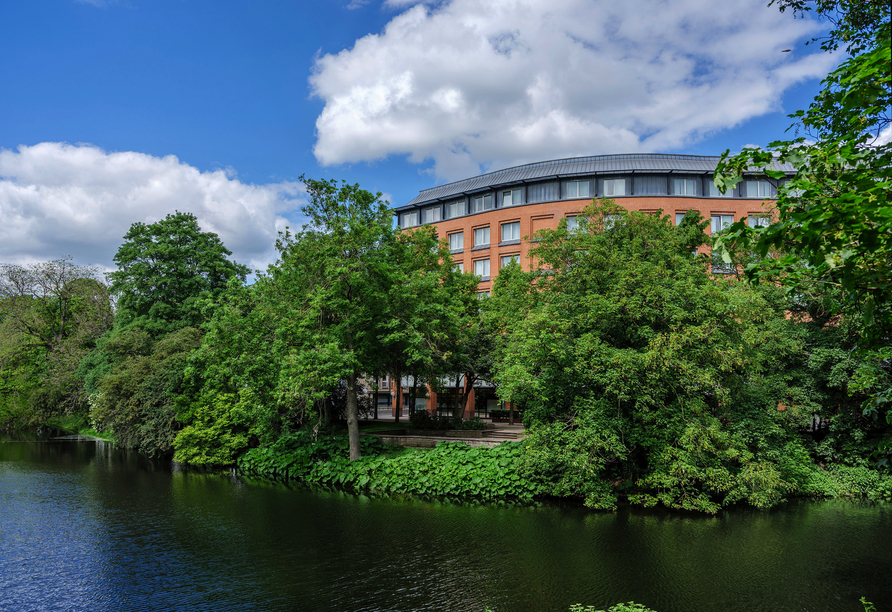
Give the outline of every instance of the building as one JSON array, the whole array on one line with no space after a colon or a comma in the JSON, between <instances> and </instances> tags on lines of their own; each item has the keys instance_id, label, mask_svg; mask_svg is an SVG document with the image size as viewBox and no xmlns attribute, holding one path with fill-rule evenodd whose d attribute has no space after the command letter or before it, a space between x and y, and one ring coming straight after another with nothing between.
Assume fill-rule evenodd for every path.
<instances>
[{"instance_id":1,"label":"building","mask_svg":"<svg viewBox=\"0 0 892 612\"><path fill-rule=\"evenodd\" d=\"M745 218L753 227L770 221L772 204L782 179L774 179L755 173L747 177L733 190L723 194L713 184L713 174L720 157L666 154L620 154L571 158L526 164L424 190L410 202L395 209L400 227L407 229L426 224L435 225L440 237L447 241L455 263L462 270L480 277L479 292L488 294L499 269L513 261L529 267L530 237L541 229L556 228L563 217L572 225L576 216L595 198L612 198L627 210L669 214L677 224L688 210L698 210L704 218L711 219L709 234ZM486 395L485 404L473 412L483 417L490 407L499 404L483 386L476 392ZM428 393L427 410L437 410L437 395ZM775 164L774 168L792 176L794 169L790 164ZM718 274L732 271L717 264L712 271Z\"/></svg>"}]
</instances>

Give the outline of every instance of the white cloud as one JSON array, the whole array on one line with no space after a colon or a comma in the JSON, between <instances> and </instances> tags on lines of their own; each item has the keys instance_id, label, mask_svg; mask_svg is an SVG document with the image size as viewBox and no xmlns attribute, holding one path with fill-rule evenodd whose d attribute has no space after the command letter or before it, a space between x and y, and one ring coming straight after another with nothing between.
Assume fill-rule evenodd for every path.
<instances>
[{"instance_id":1,"label":"white cloud","mask_svg":"<svg viewBox=\"0 0 892 612\"><path fill-rule=\"evenodd\" d=\"M316 158L325 165L382 159L390 155L405 155L414 163L434 162L432 171L443 179L455 179L518 163L572 155L674 150L716 131L738 125L756 116L779 109L782 92L796 83L825 75L840 58L819 52L811 55L780 52L820 32L821 25L809 19L793 19L758 0L716 3L710 0L626 0L574 0L558 3L548 0L451 0L433 8L407 0L385 0L390 8L412 6L392 19L382 32L358 39L352 48L317 58L310 80L312 93L326 103L317 121Z\"/></svg>"},{"instance_id":2,"label":"white cloud","mask_svg":"<svg viewBox=\"0 0 892 612\"><path fill-rule=\"evenodd\" d=\"M887 125L884 129L880 131L877 137L871 144L877 147L889 144L892 140L892 125Z\"/></svg>"},{"instance_id":3,"label":"white cloud","mask_svg":"<svg viewBox=\"0 0 892 612\"><path fill-rule=\"evenodd\" d=\"M240 182L231 169L202 172L171 155L161 158L134 152L106 152L96 146L46 142L31 146L20 146L16 151L0 149L0 262L22 263L72 256L77 263L112 266L112 259L130 225L136 222L154 222L177 210L194 214L203 230L215 232L233 253L233 259L257 269L275 260L274 240L277 232L288 225L287 216L303 202L303 186L296 183L253 185Z\"/></svg>"}]
</instances>

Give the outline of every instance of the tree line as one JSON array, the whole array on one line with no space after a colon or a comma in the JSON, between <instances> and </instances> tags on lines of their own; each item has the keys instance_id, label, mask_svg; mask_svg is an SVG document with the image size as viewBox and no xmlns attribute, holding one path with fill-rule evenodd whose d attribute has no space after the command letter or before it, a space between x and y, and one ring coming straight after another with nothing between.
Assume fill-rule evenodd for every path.
<instances>
[{"instance_id":1,"label":"tree line","mask_svg":"<svg viewBox=\"0 0 892 612\"><path fill-rule=\"evenodd\" d=\"M775 223L764 229L738 224L710 239L703 233L707 222L692 211L676 227L669 218L626 211L609 200L591 203L572 230L565 223L537 234L530 266L510 265L499 272L490 298L478 298L476 277L458 272L432 226L400 231L384 201L356 185L302 178L308 192L305 227L279 235L278 260L248 283L248 272L214 234L202 231L192 214L177 212L154 224L134 223L115 257L116 270L109 275L62 260L27 266L0 265L0 421L9 429L64 417L79 418L95 431L109 432L123 446L197 465L233 465L250 452L312 442L343 420L349 461L360 457L360 381L387 374L433 385L464 373L466 388L479 376L496 384L501 398L522 409L528 432L516 470L544 494L582 498L590 507L610 509L622 496L634 503L713 512L734 502L769 508L790 494L892 494L889 459L892 448L892 279L891 146L871 140L889 125L889 5L828 2L781 2L781 9L814 10L832 18L835 28L823 43L829 51L844 44L851 57L829 76L812 108L793 115L812 138L772 144L774 150L726 155L716 174L716 185L728 188L756 166L770 176L777 157L795 164L798 174L779 191ZM729 279L712 276L709 256L691 254L706 243L736 271ZM460 393L454 393L454 417L464 412Z\"/></svg>"}]
</instances>

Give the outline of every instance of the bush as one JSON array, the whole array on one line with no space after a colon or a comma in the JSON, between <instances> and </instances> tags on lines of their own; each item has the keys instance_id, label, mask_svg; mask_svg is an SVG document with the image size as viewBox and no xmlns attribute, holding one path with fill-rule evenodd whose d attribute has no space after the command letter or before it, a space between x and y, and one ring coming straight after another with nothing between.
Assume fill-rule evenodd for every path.
<instances>
[{"instance_id":1,"label":"bush","mask_svg":"<svg viewBox=\"0 0 892 612\"><path fill-rule=\"evenodd\" d=\"M633 602L615 604L607 610L597 610L592 606L583 606L580 604L571 605L570 612L655 612L655 611L640 604L637 604Z\"/></svg>"},{"instance_id":2,"label":"bush","mask_svg":"<svg viewBox=\"0 0 892 612\"><path fill-rule=\"evenodd\" d=\"M325 436L314 440L309 432L303 431L283 438L271 446L252 449L239 458L239 468L245 472L263 476L302 480L311 483L341 486L349 490L446 496L475 497L486 499L512 497L528 500L540 493L536 483L519 475L523 446L518 443L504 443L494 448L470 447L462 443L441 442L433 450L418 450L389 448L376 437L361 436L363 457L351 462L348 458L346 436Z\"/></svg>"}]
</instances>

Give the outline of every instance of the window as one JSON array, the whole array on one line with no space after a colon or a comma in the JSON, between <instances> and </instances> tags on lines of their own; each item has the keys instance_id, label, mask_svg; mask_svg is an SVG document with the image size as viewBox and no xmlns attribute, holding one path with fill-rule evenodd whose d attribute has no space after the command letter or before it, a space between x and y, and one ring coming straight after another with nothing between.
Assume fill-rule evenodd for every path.
<instances>
[{"instance_id":1,"label":"window","mask_svg":"<svg viewBox=\"0 0 892 612\"><path fill-rule=\"evenodd\" d=\"M484 246L488 246L490 243L490 228L488 227L478 228L474 230L474 247Z\"/></svg>"},{"instance_id":2,"label":"window","mask_svg":"<svg viewBox=\"0 0 892 612\"><path fill-rule=\"evenodd\" d=\"M520 240L520 222L513 222L511 223L506 223L501 225L501 241L504 242Z\"/></svg>"},{"instance_id":3,"label":"window","mask_svg":"<svg viewBox=\"0 0 892 612\"><path fill-rule=\"evenodd\" d=\"M510 190L502 191L502 206L507 207L521 204L522 200L521 189L514 189Z\"/></svg>"},{"instance_id":4,"label":"window","mask_svg":"<svg viewBox=\"0 0 892 612\"><path fill-rule=\"evenodd\" d=\"M696 195L695 186L695 179L677 178L674 181L674 195L689 195L691 196Z\"/></svg>"},{"instance_id":5,"label":"window","mask_svg":"<svg viewBox=\"0 0 892 612\"><path fill-rule=\"evenodd\" d=\"M766 216L748 216L748 223L749 227L753 228L760 227L767 227L771 222L771 218Z\"/></svg>"},{"instance_id":6,"label":"window","mask_svg":"<svg viewBox=\"0 0 892 612\"><path fill-rule=\"evenodd\" d=\"M459 232L455 233L449 234L449 249L452 251L462 250L464 248L463 241L463 232Z\"/></svg>"},{"instance_id":7,"label":"window","mask_svg":"<svg viewBox=\"0 0 892 612\"><path fill-rule=\"evenodd\" d=\"M418 225L418 211L416 210L401 214L401 222L400 224L402 228L406 228L413 227Z\"/></svg>"},{"instance_id":8,"label":"window","mask_svg":"<svg viewBox=\"0 0 892 612\"><path fill-rule=\"evenodd\" d=\"M590 197L590 180L574 180L564 182L564 191L563 195L565 199L574 198L585 198Z\"/></svg>"},{"instance_id":9,"label":"window","mask_svg":"<svg viewBox=\"0 0 892 612\"><path fill-rule=\"evenodd\" d=\"M687 213L687 211L683 212L676 212L675 217L675 222L676 226L680 225L683 219Z\"/></svg>"},{"instance_id":10,"label":"window","mask_svg":"<svg viewBox=\"0 0 892 612\"><path fill-rule=\"evenodd\" d=\"M621 196L625 195L625 179L605 179L603 182L603 195L608 196Z\"/></svg>"},{"instance_id":11,"label":"window","mask_svg":"<svg viewBox=\"0 0 892 612\"><path fill-rule=\"evenodd\" d=\"M441 220L441 207L438 205L425 208L423 214L424 223L427 224L438 222Z\"/></svg>"},{"instance_id":12,"label":"window","mask_svg":"<svg viewBox=\"0 0 892 612\"><path fill-rule=\"evenodd\" d=\"M449 201L446 205L447 214L449 218L454 218L466 215L466 201L463 199Z\"/></svg>"},{"instance_id":13,"label":"window","mask_svg":"<svg viewBox=\"0 0 892 612\"><path fill-rule=\"evenodd\" d=\"M464 267L463 262L458 262L454 264L453 269L455 271L456 271L460 273L464 273Z\"/></svg>"},{"instance_id":14,"label":"window","mask_svg":"<svg viewBox=\"0 0 892 612\"><path fill-rule=\"evenodd\" d=\"M474 274L480 277L485 280L489 278L490 274L490 259L483 259L474 261Z\"/></svg>"},{"instance_id":15,"label":"window","mask_svg":"<svg viewBox=\"0 0 892 612\"><path fill-rule=\"evenodd\" d=\"M735 192L735 188L729 188L723 195L718 188L712 180L707 180L707 185L708 195L711 197L733 197Z\"/></svg>"},{"instance_id":16,"label":"window","mask_svg":"<svg viewBox=\"0 0 892 612\"><path fill-rule=\"evenodd\" d=\"M489 291L479 291L477 295L479 299L487 298L491 296Z\"/></svg>"},{"instance_id":17,"label":"window","mask_svg":"<svg viewBox=\"0 0 892 612\"><path fill-rule=\"evenodd\" d=\"M519 255L516 254L514 255L501 256L501 263L500 268L503 268L507 266L511 265L511 263L519 263Z\"/></svg>"},{"instance_id":18,"label":"window","mask_svg":"<svg viewBox=\"0 0 892 612\"><path fill-rule=\"evenodd\" d=\"M578 218L575 216L567 216L567 227L568 231L573 232L577 231L579 227Z\"/></svg>"},{"instance_id":19,"label":"window","mask_svg":"<svg viewBox=\"0 0 892 612\"><path fill-rule=\"evenodd\" d=\"M474 213L490 210L492 209L492 194L485 194L487 195L476 196L474 199Z\"/></svg>"},{"instance_id":20,"label":"window","mask_svg":"<svg viewBox=\"0 0 892 612\"><path fill-rule=\"evenodd\" d=\"M767 180L749 180L745 182L746 197L751 198L769 198L773 197L772 186Z\"/></svg>"},{"instance_id":21,"label":"window","mask_svg":"<svg viewBox=\"0 0 892 612\"><path fill-rule=\"evenodd\" d=\"M604 229L609 230L621 223L622 219L621 215L608 214L604 216Z\"/></svg>"},{"instance_id":22,"label":"window","mask_svg":"<svg viewBox=\"0 0 892 612\"><path fill-rule=\"evenodd\" d=\"M711 220L711 231L713 235L725 229L733 223L734 223L734 215L712 215Z\"/></svg>"},{"instance_id":23,"label":"window","mask_svg":"<svg viewBox=\"0 0 892 612\"><path fill-rule=\"evenodd\" d=\"M733 264L725 263L720 254L716 254L714 253L712 257L712 274L730 274L734 272L734 268Z\"/></svg>"}]
</instances>

